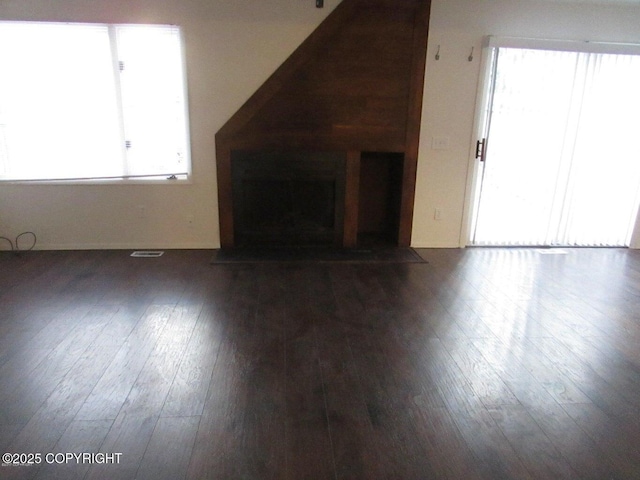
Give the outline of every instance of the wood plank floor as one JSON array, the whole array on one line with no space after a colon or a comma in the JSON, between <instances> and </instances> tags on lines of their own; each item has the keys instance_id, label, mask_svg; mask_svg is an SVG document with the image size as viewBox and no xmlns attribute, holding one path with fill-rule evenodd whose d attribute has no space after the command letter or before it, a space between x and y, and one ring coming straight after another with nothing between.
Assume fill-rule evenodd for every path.
<instances>
[{"instance_id":1,"label":"wood plank floor","mask_svg":"<svg viewBox=\"0 0 640 480\"><path fill-rule=\"evenodd\" d=\"M42 454L39 465L0 467L0 479L293 479L640 479L640 252L622 249L574 249L563 255L545 255L534 249L424 250L418 251L429 263L343 263L210 265L211 251L169 251L158 259L132 258L120 251L1 253L0 258L0 453ZM67 461L57 453L120 453L118 464Z\"/></svg>"}]
</instances>

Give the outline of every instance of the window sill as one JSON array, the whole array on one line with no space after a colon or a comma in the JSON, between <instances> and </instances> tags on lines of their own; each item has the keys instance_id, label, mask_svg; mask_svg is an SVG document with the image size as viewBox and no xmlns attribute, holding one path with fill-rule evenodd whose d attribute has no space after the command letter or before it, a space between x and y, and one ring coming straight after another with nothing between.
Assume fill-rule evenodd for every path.
<instances>
[{"instance_id":1,"label":"window sill","mask_svg":"<svg viewBox=\"0 0 640 480\"><path fill-rule=\"evenodd\" d=\"M192 176L181 179L152 178L148 179L135 178L133 179L116 179L74 180L0 180L0 185L29 186L49 186L53 185L68 186L98 186L115 185L119 186L124 185L143 185L148 186L189 185L193 184Z\"/></svg>"}]
</instances>

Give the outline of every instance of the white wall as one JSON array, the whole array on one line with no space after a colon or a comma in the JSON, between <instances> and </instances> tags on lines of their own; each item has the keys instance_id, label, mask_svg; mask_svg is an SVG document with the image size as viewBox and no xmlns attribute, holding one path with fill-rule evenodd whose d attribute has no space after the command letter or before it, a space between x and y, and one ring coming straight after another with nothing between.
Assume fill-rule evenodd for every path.
<instances>
[{"instance_id":1,"label":"white wall","mask_svg":"<svg viewBox=\"0 0 640 480\"><path fill-rule=\"evenodd\" d=\"M0 236L13 236L30 229L39 236L38 248L212 248L219 247L214 134L237 109L329 13L340 0L325 0L325 9L316 9L314 0L47 0L0 0L0 19L71 21L127 23L140 22L181 24L186 43L193 173L192 185L118 185L74 186L0 185ZM611 41L640 42L640 6L599 6L588 2L567 2L543 0L433 0L431 20L412 245L423 247L459 247L470 154L475 141L472 133L482 37L488 34ZM431 150L432 136L450 137L449 150ZM440 221L432 218L436 207L443 212ZM475 61L467 62L472 45L475 49ZM440 45L440 61L434 61L436 45ZM144 218L140 218L139 206L145 206ZM189 226L187 219L191 214L195 222Z\"/></svg>"},{"instance_id":2,"label":"white wall","mask_svg":"<svg viewBox=\"0 0 640 480\"><path fill-rule=\"evenodd\" d=\"M430 26L416 197L412 243L415 247L455 247L465 244L460 242L470 157L475 151L474 119L477 88L480 74L481 45L484 35L494 35L640 43L640 4L627 2L616 6L604 5L605 2L532 0L433 0ZM435 150L430 147L434 136L450 138L449 150ZM442 219L434 220L434 209L440 209ZM474 62L466 60L474 46ZM433 58L440 44L440 61ZM640 247L640 240L633 245Z\"/></svg>"}]
</instances>

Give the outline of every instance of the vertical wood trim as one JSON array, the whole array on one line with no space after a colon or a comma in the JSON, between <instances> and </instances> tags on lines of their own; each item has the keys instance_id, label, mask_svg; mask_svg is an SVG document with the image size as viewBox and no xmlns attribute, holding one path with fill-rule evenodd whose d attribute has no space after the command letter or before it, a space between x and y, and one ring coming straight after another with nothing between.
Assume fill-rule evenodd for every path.
<instances>
[{"instance_id":1,"label":"vertical wood trim","mask_svg":"<svg viewBox=\"0 0 640 480\"><path fill-rule=\"evenodd\" d=\"M233 209L231 166L231 151L229 145L225 142L217 142L216 147L217 182L220 237L220 243L222 248L229 248L234 246L234 232Z\"/></svg>"},{"instance_id":2,"label":"vertical wood trim","mask_svg":"<svg viewBox=\"0 0 640 480\"><path fill-rule=\"evenodd\" d=\"M348 248L353 248L357 246L358 228L359 191L361 151L348 151L346 159L345 199L343 242L343 247Z\"/></svg>"},{"instance_id":3,"label":"vertical wood trim","mask_svg":"<svg viewBox=\"0 0 640 480\"><path fill-rule=\"evenodd\" d=\"M408 104L405 150L403 169L402 192L398 241L399 246L406 247L410 246L411 241L415 194L416 178L423 97L423 90L426 62L426 57L430 8L430 0L424 0L417 9L414 21L413 44L413 54Z\"/></svg>"}]
</instances>

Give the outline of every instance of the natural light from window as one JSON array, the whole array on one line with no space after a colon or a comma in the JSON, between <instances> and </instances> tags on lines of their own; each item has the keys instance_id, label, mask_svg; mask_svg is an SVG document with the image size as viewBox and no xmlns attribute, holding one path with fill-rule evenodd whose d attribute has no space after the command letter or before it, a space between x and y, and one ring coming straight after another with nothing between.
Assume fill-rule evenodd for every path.
<instances>
[{"instance_id":1,"label":"natural light from window","mask_svg":"<svg viewBox=\"0 0 640 480\"><path fill-rule=\"evenodd\" d=\"M185 87L181 37L179 27L159 25L116 25L0 22L0 146L0 181L36 180L76 180L141 177L186 177L190 172Z\"/></svg>"}]
</instances>

